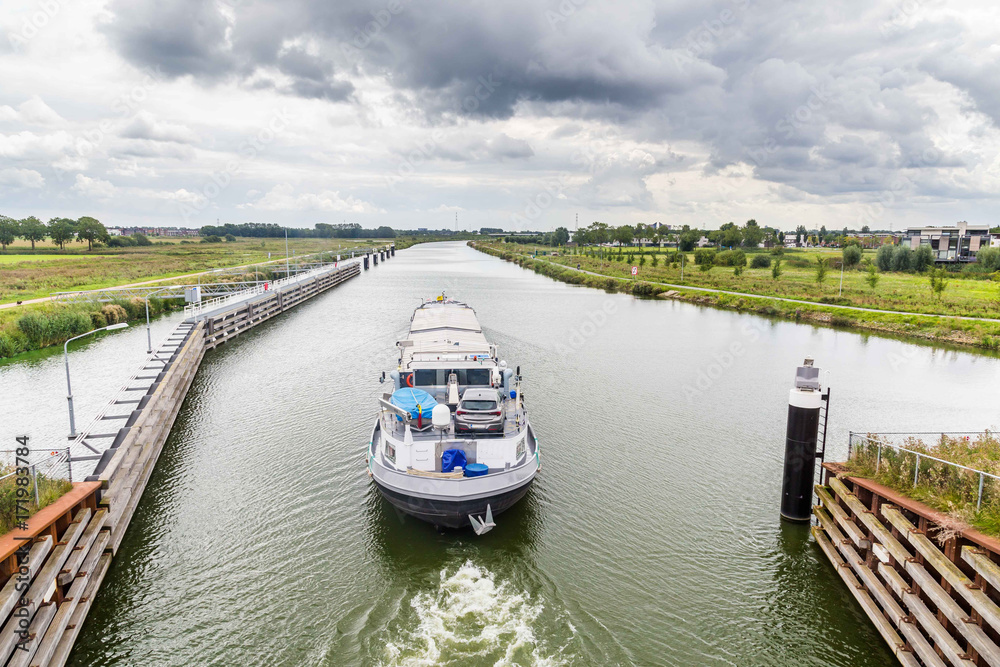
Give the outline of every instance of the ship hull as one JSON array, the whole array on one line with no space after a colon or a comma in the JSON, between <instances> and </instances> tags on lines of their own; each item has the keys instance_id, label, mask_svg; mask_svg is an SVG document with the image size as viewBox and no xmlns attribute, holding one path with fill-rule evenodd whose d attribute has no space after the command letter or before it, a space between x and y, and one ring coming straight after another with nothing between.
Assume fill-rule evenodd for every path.
<instances>
[{"instance_id":1,"label":"ship hull","mask_svg":"<svg viewBox=\"0 0 1000 667\"><path fill-rule=\"evenodd\" d=\"M446 500L437 498L428 498L401 493L376 482L376 486L386 501L399 511L407 515L439 527L452 529L467 528L471 526L470 515L480 519L484 516L489 505L494 518L514 505L527 493L533 481L533 477L521 486L483 498Z\"/></svg>"}]
</instances>

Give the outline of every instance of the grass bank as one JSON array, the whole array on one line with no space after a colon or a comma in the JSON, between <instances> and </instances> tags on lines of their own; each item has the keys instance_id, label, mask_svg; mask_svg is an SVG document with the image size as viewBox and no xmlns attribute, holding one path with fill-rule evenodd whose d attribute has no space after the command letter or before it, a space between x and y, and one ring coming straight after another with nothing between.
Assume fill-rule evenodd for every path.
<instances>
[{"instance_id":1,"label":"grass bank","mask_svg":"<svg viewBox=\"0 0 1000 667\"><path fill-rule=\"evenodd\" d=\"M845 464L848 474L873 480L945 513L956 520L958 530L964 525L971 526L987 534L1000 537L1000 482L984 476L982 503L977 511L980 475L921 457L916 485L913 485L917 454L900 451L884 445L888 442L875 434L854 447L850 461ZM906 438L901 447L995 475L1000 475L1000 441L996 434L988 432L974 437L957 437L942 436L938 442L929 445L917 438ZM879 455L879 442L883 444Z\"/></svg>"},{"instance_id":2,"label":"grass bank","mask_svg":"<svg viewBox=\"0 0 1000 667\"><path fill-rule=\"evenodd\" d=\"M1000 349L1000 322L965 320L955 318L848 310L839 305L933 313L933 297L917 297L918 277L909 277L905 294L892 294L889 299L866 302L855 293L858 287L850 287L846 271L844 297L817 292L810 286L795 290L804 278L777 285L760 283L784 282L786 273L776 281L769 274L735 284L729 283L722 266L704 272L690 259L685 265L684 281L680 279L679 267L665 267L659 272L653 267L640 268L641 281L632 279L628 262L602 261L581 254L533 259L522 254L524 247L487 243L472 243L477 249L561 281L644 297L670 298L697 304L754 313L802 322L845 327L899 336L916 338L995 351ZM1000 317L996 304L987 300L991 290L997 290L997 284L987 280L955 281L972 284L971 293L980 290L985 293L978 298L986 303L975 304L976 295L965 294L960 304L941 307L945 315ZM744 296L684 289L686 285L744 292L762 291ZM815 303L790 303L777 300L773 297L811 300ZM593 276L573 269L578 263L583 270L601 274ZM670 287L661 283L684 284L683 287ZM745 269L744 274L760 270ZM907 280L892 275L894 280Z\"/></svg>"},{"instance_id":3,"label":"grass bank","mask_svg":"<svg viewBox=\"0 0 1000 667\"><path fill-rule=\"evenodd\" d=\"M17 518L17 502L20 488L20 498L22 502L22 509L26 504L29 516L33 515L39 510L51 504L60 497L72 489L72 484L66 480L39 475L37 477L38 493L40 502L36 504L35 497L34 483L30 483L26 486L17 485L17 476L13 475L0 481L0 534L6 533L14 528ZM12 466L0 466L0 476L6 475L16 472Z\"/></svg>"},{"instance_id":4,"label":"grass bank","mask_svg":"<svg viewBox=\"0 0 1000 667\"><path fill-rule=\"evenodd\" d=\"M145 321L146 302L138 297L104 302L69 302L47 301L0 309L0 359L7 359L62 343L72 337L110 324ZM242 273L228 273L211 278L210 282L232 282L276 279L284 276L282 261L275 264L258 264ZM121 279L121 271L106 274L107 266L93 266L89 272L82 272L83 278L62 277L71 281L73 289L95 289L123 284L109 280L97 279L98 275L113 275ZM323 251L348 254L353 250L372 246L352 244L339 249L327 239L298 239L297 256ZM174 255L165 255L158 255L141 254L133 257L132 278L151 279L148 274ZM150 315L158 315L183 308L183 300L152 297L149 301ZM197 259L187 258L197 266L205 265L212 258L218 260L227 256L218 254L220 249L194 247L188 252L197 254ZM58 270L39 270L37 264L31 268L33 282L41 284L48 279L58 284ZM3 270L0 274L0 285L10 286L15 277ZM192 278L171 281L168 277L162 284L194 282ZM87 257L79 261L88 261L94 264L104 264L103 260ZM185 269L174 273L185 276L192 264L184 263ZM98 280L90 285L78 285L79 280ZM269 248L267 242L255 241L256 247ZM244 265L243 256L234 266ZM207 246L231 245L227 244L203 244ZM210 264L211 268L219 268L220 264ZM283 239L280 256L284 257Z\"/></svg>"},{"instance_id":5,"label":"grass bank","mask_svg":"<svg viewBox=\"0 0 1000 667\"><path fill-rule=\"evenodd\" d=\"M105 248L88 252L75 249L63 253L54 248L32 254L26 249L18 249L16 254L0 254L0 304L43 297L55 292L97 289L178 276L221 268L248 265L285 258L285 239L238 239L234 242L206 243L184 241L125 248ZM358 239L288 239L288 249L294 256L326 251L348 253L352 250L386 244L386 240L370 241Z\"/></svg>"}]
</instances>

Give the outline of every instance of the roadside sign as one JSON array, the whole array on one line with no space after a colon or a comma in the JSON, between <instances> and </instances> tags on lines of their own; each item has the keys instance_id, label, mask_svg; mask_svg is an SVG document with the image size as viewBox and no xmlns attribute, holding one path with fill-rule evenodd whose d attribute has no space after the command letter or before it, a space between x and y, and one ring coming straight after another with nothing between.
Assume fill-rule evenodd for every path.
<instances>
[{"instance_id":1,"label":"roadside sign","mask_svg":"<svg viewBox=\"0 0 1000 667\"><path fill-rule=\"evenodd\" d=\"M633 266L631 272L633 276L636 276L638 272L638 268L637 266Z\"/></svg>"}]
</instances>

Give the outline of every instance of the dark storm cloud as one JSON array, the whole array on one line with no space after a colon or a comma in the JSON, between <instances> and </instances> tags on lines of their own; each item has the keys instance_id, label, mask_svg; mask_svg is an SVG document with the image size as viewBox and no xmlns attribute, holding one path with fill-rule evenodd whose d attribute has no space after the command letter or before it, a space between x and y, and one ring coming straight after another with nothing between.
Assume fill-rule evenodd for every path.
<instances>
[{"instance_id":1,"label":"dark storm cloud","mask_svg":"<svg viewBox=\"0 0 1000 667\"><path fill-rule=\"evenodd\" d=\"M399 93L396 102L415 105L433 124L449 121L448 116L507 119L517 114L615 122L630 137L663 144L688 139L707 146L709 172L747 163L759 178L820 195L883 189L900 169L934 170L965 161L934 144L930 129L940 120L932 105L913 90L927 80L947 83L968 96L968 110L1000 119L999 65L985 50L978 54L961 51L964 28L957 21L925 17L922 2L905 11L890 2L789 3L777 0L717 0L713 2L576 0L511 0L502 3L389 0L243 2L225 10L214 0L170 2L113 0L107 33L120 53L135 64L210 81L237 76L253 86L308 98L347 101L354 90L351 77L381 76ZM453 152L462 159L530 157L531 146L459 147ZM617 163L606 180L608 197L622 182L640 180L666 167ZM648 194L636 189L621 196L621 202L643 202ZM568 123L557 135L573 142L574 126ZM268 67L292 82L269 78Z\"/></svg>"}]
</instances>

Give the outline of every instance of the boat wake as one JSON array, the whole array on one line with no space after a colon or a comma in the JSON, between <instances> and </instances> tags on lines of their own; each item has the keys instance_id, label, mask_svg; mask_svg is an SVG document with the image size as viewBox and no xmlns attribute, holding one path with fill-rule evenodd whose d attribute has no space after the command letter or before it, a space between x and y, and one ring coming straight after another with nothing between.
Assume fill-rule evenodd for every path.
<instances>
[{"instance_id":1,"label":"boat wake","mask_svg":"<svg viewBox=\"0 0 1000 667\"><path fill-rule=\"evenodd\" d=\"M546 655L546 649L534 634L535 623L543 611L543 604L532 600L528 592L516 592L509 583L496 581L494 574L468 561L451 574L443 569L438 590L417 594L410 602L415 616L408 629L401 629L397 638L386 644L387 656L382 665L405 666L453 664L534 665L541 667L567 664L555 655Z\"/></svg>"}]
</instances>

